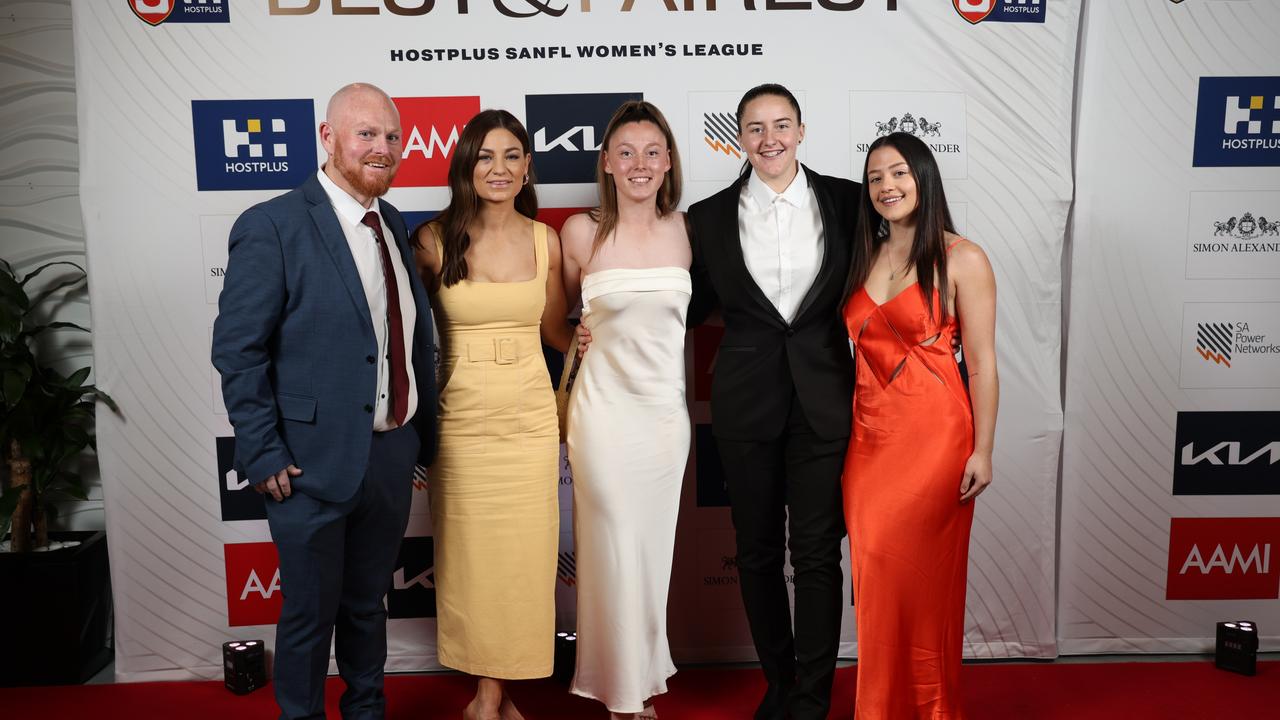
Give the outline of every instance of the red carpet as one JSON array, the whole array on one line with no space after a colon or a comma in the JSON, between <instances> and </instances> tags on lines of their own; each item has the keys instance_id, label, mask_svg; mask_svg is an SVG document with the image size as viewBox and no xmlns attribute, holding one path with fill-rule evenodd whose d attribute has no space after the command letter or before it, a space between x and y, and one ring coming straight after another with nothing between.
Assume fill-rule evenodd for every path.
<instances>
[{"instance_id":1,"label":"red carpet","mask_svg":"<svg viewBox=\"0 0 1280 720\"><path fill-rule=\"evenodd\" d=\"M967 707L971 720L1143 720L1147 719L1244 720L1280 717L1280 662L1260 663L1256 678L1218 671L1207 661L1167 663L1046 664L989 664L965 666ZM220 720L275 717L270 686L243 697L233 696L217 682L178 682L41 688L0 689L0 718L48 718ZM758 669L684 669L669 682L670 693L658 700L658 711L663 720L749 720L763 686ZM450 674L387 677L388 720L458 720L473 691L468 678ZM599 705L570 695L553 681L516 683L512 693L528 720L600 720L607 717ZM852 717L855 668L838 670L832 719ZM340 680L329 680L329 717L336 718Z\"/></svg>"}]
</instances>

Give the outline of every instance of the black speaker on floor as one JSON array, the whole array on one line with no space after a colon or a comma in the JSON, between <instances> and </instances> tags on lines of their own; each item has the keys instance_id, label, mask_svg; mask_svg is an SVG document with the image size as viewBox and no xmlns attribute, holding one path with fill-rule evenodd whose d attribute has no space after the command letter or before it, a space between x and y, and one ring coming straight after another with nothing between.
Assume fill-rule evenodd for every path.
<instances>
[{"instance_id":1,"label":"black speaker on floor","mask_svg":"<svg viewBox=\"0 0 1280 720\"><path fill-rule=\"evenodd\" d=\"M1258 647L1258 635L1256 625L1250 621L1227 621L1216 623L1216 638L1215 665L1218 668L1250 676L1256 675L1256 658Z\"/></svg>"},{"instance_id":2,"label":"black speaker on floor","mask_svg":"<svg viewBox=\"0 0 1280 720\"><path fill-rule=\"evenodd\" d=\"M576 659L577 635L572 632L558 632L555 637L554 654L553 679L567 686L571 683L575 671Z\"/></svg>"},{"instance_id":3,"label":"black speaker on floor","mask_svg":"<svg viewBox=\"0 0 1280 720\"><path fill-rule=\"evenodd\" d=\"M248 641L232 641L224 643L222 647L224 664L225 687L237 695L247 694L266 684L265 657L265 647L263 642L258 639Z\"/></svg>"}]
</instances>

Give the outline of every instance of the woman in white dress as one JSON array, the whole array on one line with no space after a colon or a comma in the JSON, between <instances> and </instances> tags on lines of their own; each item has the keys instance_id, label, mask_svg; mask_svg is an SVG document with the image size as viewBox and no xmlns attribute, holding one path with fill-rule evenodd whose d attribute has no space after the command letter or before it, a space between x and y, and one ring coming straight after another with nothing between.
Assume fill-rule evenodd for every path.
<instances>
[{"instance_id":1,"label":"woman in white dress","mask_svg":"<svg viewBox=\"0 0 1280 720\"><path fill-rule=\"evenodd\" d=\"M615 719L657 718L650 700L666 691L666 679L675 673L666 633L666 610L680 493L691 439L685 395L685 317L691 291L691 252L683 214L676 211L680 194L680 163L671 130L658 108L644 101L628 101L617 110L605 131L598 166L599 208L567 219L562 232L564 281L570 308L581 296L583 325L589 330L591 347L582 360L568 404L567 447L574 478L574 519L577 577L577 664L571 692L603 702Z\"/></svg>"}]
</instances>

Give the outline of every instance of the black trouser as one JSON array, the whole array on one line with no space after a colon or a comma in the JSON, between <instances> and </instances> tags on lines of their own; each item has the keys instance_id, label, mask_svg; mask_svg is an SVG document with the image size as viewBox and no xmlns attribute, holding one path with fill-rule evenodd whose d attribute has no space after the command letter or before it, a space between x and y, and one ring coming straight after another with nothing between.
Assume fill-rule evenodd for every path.
<instances>
[{"instance_id":1,"label":"black trouser","mask_svg":"<svg viewBox=\"0 0 1280 720\"><path fill-rule=\"evenodd\" d=\"M793 396L785 429L780 438L759 442L718 439L735 528L740 586L753 639L769 688L755 715L756 720L824 720L828 715L842 615L841 541L845 535L841 481L847 438L824 440L815 435L803 415L798 399ZM784 552L789 546L794 574L795 614L794 633L784 574Z\"/></svg>"}]
</instances>

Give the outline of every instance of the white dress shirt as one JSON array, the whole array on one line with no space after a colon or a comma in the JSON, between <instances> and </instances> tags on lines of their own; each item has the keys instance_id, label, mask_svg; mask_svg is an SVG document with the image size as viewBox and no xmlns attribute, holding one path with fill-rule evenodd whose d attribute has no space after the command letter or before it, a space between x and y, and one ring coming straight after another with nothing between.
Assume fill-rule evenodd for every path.
<instances>
[{"instance_id":1,"label":"white dress shirt","mask_svg":"<svg viewBox=\"0 0 1280 720\"><path fill-rule=\"evenodd\" d=\"M409 383L408 408L405 417L407 423L417 410L418 400L412 358L412 344L417 312L407 272L393 234L380 214L377 201L368 210L329 178L322 167L318 172L318 177L333 206L358 271L368 305L377 343L377 396L374 405L374 430L381 432L397 427L390 413L390 374L388 331L389 322L386 297L386 286L381 256L373 230L361 222L370 209L378 215L396 278L403 327L399 329L404 338L405 362Z\"/></svg>"},{"instance_id":2,"label":"white dress shirt","mask_svg":"<svg viewBox=\"0 0 1280 720\"><path fill-rule=\"evenodd\" d=\"M786 321L792 322L801 303L817 276L825 254L823 226L817 201L808 183L804 169L800 167L795 177L783 193L776 193L753 171L741 190L738 212L739 235L747 268L752 278Z\"/></svg>"}]
</instances>

